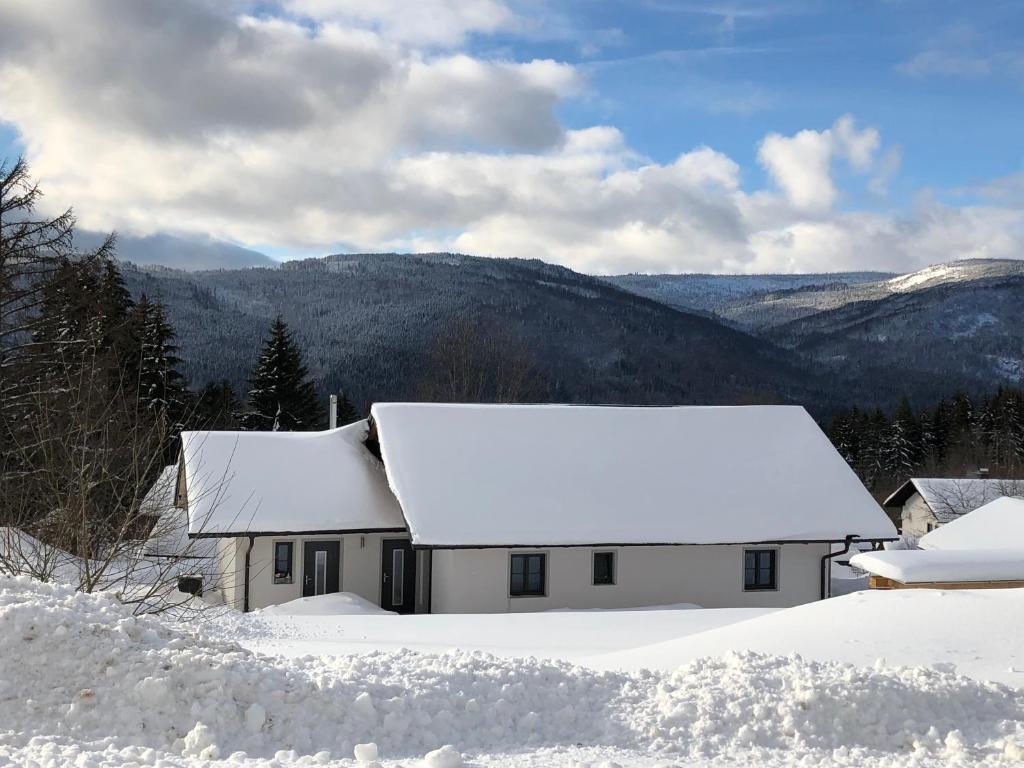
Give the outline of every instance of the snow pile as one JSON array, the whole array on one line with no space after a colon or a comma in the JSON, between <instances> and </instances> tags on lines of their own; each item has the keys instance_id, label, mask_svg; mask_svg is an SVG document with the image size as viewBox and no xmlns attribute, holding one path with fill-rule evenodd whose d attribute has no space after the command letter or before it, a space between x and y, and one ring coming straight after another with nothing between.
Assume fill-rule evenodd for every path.
<instances>
[{"instance_id":1,"label":"snow pile","mask_svg":"<svg viewBox=\"0 0 1024 768\"><path fill-rule=\"evenodd\" d=\"M872 669L833 662L808 662L796 654L785 658L747 652L701 659L680 668L657 686L649 727L656 749L675 753L681 748L694 758L750 752L748 759L769 759L779 751L817 754L822 758L849 758L854 765L866 757L894 753L923 757L942 756L952 759L979 759L996 749L1009 757L1024 759L1024 695L996 684L981 684L947 669L886 667L882 661Z\"/></svg>"},{"instance_id":2,"label":"snow pile","mask_svg":"<svg viewBox=\"0 0 1024 768\"><path fill-rule=\"evenodd\" d=\"M286 616L366 615L395 615L394 613L380 608L369 601L353 593L340 592L300 598L259 610L259 615Z\"/></svg>"},{"instance_id":3,"label":"snow pile","mask_svg":"<svg viewBox=\"0 0 1024 768\"><path fill-rule=\"evenodd\" d=\"M422 765L451 768L462 763L461 753L505 753L582 744L692 760L729 759L766 764L887 764L910 757L919 765L982 761L994 766L1024 759L1024 698L1018 691L995 683L980 683L943 669L864 668L747 653L696 661L671 673L602 673L568 664L526 659L500 660L486 654L458 652L435 656L407 652L285 660L261 656L199 633L187 633L152 617L133 618L112 596L78 594L68 588L20 579L0 581L0 758L26 764L28 754L41 765L155 764L192 765L221 758L236 766L268 758L275 765L309 765L359 756L367 766L377 759L423 758Z\"/></svg>"}]
</instances>

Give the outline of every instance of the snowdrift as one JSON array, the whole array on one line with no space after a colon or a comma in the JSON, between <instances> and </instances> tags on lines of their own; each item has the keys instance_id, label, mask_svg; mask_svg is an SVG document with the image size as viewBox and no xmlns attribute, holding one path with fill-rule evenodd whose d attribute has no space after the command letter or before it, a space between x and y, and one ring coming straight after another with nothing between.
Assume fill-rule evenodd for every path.
<instances>
[{"instance_id":1,"label":"snowdrift","mask_svg":"<svg viewBox=\"0 0 1024 768\"><path fill-rule=\"evenodd\" d=\"M352 757L356 744L374 743L384 759L416 757L449 744L466 753L505 753L578 744L625 748L654 757L688 760L735 759L751 764L916 765L963 763L1009 764L1024 759L1024 695L1011 688L958 676L948 669L866 668L747 653L697 661L670 673L603 673L567 664L461 652L432 656L407 651L335 658L283 659L261 656L196 630L186 631L154 617L134 617L111 596L84 594L23 578L0 580L0 763L55 765L196 765L219 758L231 765L254 764L257 757L307 765ZM443 764L458 765L456 752L446 750Z\"/></svg>"},{"instance_id":2,"label":"snowdrift","mask_svg":"<svg viewBox=\"0 0 1024 768\"><path fill-rule=\"evenodd\" d=\"M285 616L367 615L397 615L393 612L384 610L354 593L340 592L329 594L299 598L283 603L267 607L258 611L258 615Z\"/></svg>"}]
</instances>

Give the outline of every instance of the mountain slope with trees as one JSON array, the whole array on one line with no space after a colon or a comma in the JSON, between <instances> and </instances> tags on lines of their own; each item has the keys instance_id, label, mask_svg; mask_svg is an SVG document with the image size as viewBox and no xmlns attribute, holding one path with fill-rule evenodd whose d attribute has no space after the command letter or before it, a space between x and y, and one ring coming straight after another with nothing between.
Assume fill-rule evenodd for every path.
<instances>
[{"instance_id":1,"label":"mountain slope with trees","mask_svg":"<svg viewBox=\"0 0 1024 768\"><path fill-rule=\"evenodd\" d=\"M719 323L625 292L600 280L537 261L492 259L450 254L409 255L377 254L336 256L287 263L278 268L195 272L125 267L125 276L134 294L160 295L178 333L188 378L200 385L225 378L241 391L264 328L278 313L288 322L320 393L343 390L359 408L374 400L451 399L462 391L477 399L633 403L717 403L790 400L826 407L829 387L787 353ZM473 366L501 372L496 380L470 382Z\"/></svg>"}]
</instances>

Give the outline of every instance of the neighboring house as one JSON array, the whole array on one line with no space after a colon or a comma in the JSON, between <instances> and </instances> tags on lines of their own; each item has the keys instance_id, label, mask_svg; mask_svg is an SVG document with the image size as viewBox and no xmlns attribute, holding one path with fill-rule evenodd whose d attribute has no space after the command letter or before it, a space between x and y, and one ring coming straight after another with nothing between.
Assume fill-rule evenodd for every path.
<instances>
[{"instance_id":1,"label":"neighboring house","mask_svg":"<svg viewBox=\"0 0 1024 768\"><path fill-rule=\"evenodd\" d=\"M617 608L690 602L708 607L796 605L827 596L830 561L847 542L893 540L895 528L807 413L797 406L638 407L376 404L369 420L320 433L184 432L176 502L188 510L191 537L215 539L225 601L248 610L325 592L350 591L392 611L447 613L531 611L559 608Z\"/></svg>"},{"instance_id":2,"label":"neighboring house","mask_svg":"<svg viewBox=\"0 0 1024 768\"><path fill-rule=\"evenodd\" d=\"M919 540L918 545L924 550L985 550L1015 548L1024 549L1024 497L1001 497L928 533Z\"/></svg>"},{"instance_id":3,"label":"neighboring house","mask_svg":"<svg viewBox=\"0 0 1024 768\"><path fill-rule=\"evenodd\" d=\"M922 536L918 543L922 549L885 551L860 554L850 559L850 564L869 572L869 586L876 589L931 588L955 589L1008 588L1024 587L1024 498L1000 497L940 526Z\"/></svg>"},{"instance_id":4,"label":"neighboring house","mask_svg":"<svg viewBox=\"0 0 1024 768\"><path fill-rule=\"evenodd\" d=\"M882 503L885 508L894 512L901 520L901 530L903 534L919 538L931 531L962 516L999 497L1024 493L1024 481L984 478L910 478Z\"/></svg>"}]
</instances>

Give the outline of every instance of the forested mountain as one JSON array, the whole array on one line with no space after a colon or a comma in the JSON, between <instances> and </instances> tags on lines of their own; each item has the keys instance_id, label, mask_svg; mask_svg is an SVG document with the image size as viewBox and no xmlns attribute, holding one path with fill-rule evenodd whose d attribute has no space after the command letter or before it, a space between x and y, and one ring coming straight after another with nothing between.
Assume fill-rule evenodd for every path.
<instances>
[{"instance_id":1,"label":"forested mountain","mask_svg":"<svg viewBox=\"0 0 1024 768\"><path fill-rule=\"evenodd\" d=\"M499 372L507 381L489 383L471 394L486 399L502 398L501 388L516 387L509 399L633 403L727 403L787 399L825 408L829 389L785 351L718 323L624 291L595 278L537 261L492 259L448 254L414 255L375 254L338 256L287 263L278 268L191 272L125 265L124 276L133 293L160 297L177 332L185 372L195 386L226 377L241 392L272 319L280 314L290 326L321 392L344 390L360 407L373 400L460 395L451 385L453 366L467 367L468 356L487 356L483 368Z\"/></svg>"},{"instance_id":2,"label":"forested mountain","mask_svg":"<svg viewBox=\"0 0 1024 768\"><path fill-rule=\"evenodd\" d=\"M764 303L772 305L774 297L835 292L855 285L880 281L895 276L889 273L873 272L848 272L843 273L739 275L687 274L662 274L654 275L632 274L603 277L606 281L631 292L651 298L683 310L713 314L724 320L732 320L733 307L755 306ZM736 325L744 325L744 313L737 310Z\"/></svg>"},{"instance_id":3,"label":"forested mountain","mask_svg":"<svg viewBox=\"0 0 1024 768\"><path fill-rule=\"evenodd\" d=\"M1024 379L1024 261L978 259L933 266L910 274L874 279L873 273L778 276L622 276L610 279L617 284L648 296L662 296L676 306L690 306L798 353L812 366L833 377L846 371L849 403L894 405L905 394L921 403L934 400L958 387L975 392L991 391L1000 384L1019 385Z\"/></svg>"}]
</instances>

